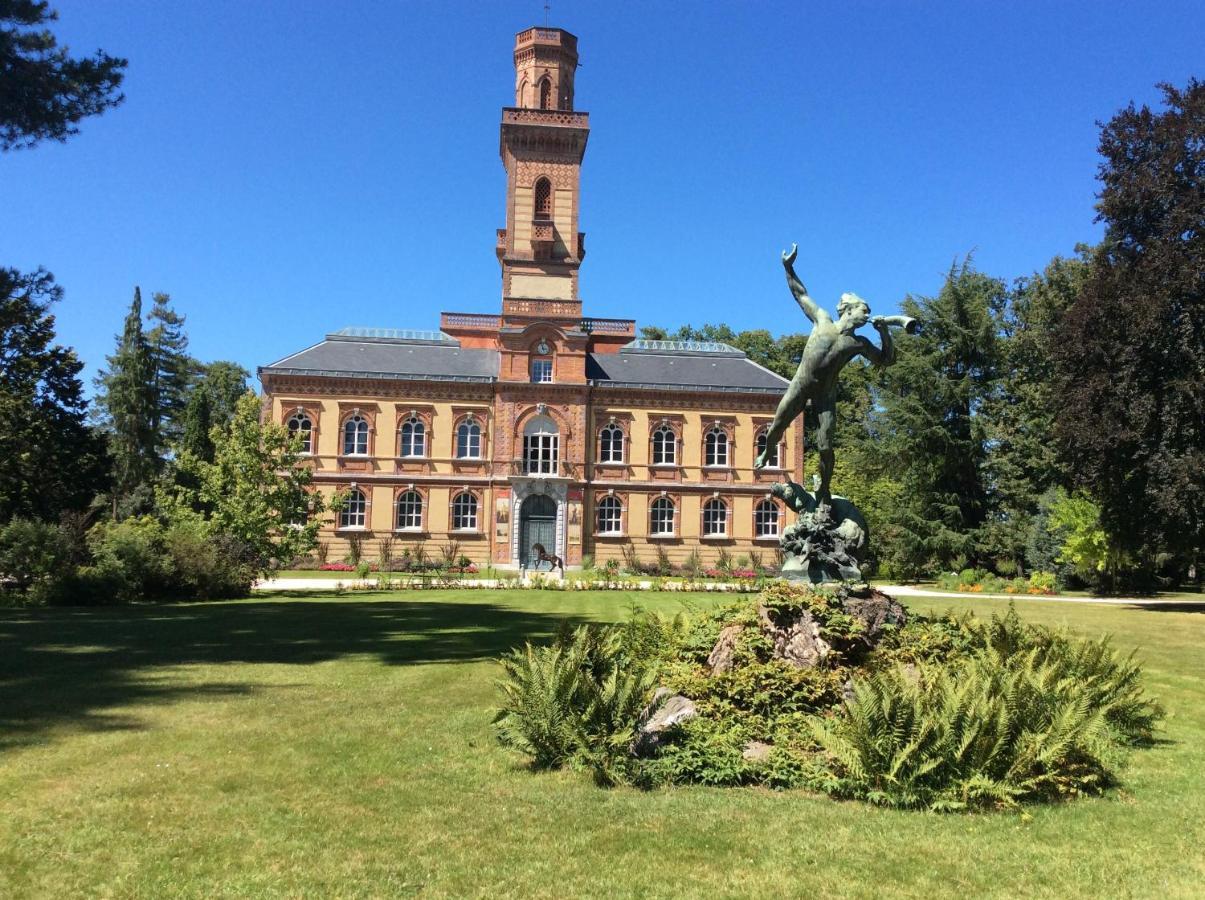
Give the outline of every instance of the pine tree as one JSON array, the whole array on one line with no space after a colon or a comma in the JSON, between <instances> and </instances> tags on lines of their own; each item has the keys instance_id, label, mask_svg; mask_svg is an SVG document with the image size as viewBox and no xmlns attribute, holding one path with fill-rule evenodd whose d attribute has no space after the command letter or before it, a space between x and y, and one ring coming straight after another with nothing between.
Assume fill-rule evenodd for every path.
<instances>
[{"instance_id":1,"label":"pine tree","mask_svg":"<svg viewBox=\"0 0 1205 900\"><path fill-rule=\"evenodd\" d=\"M209 393L198 386L190 394L182 419L181 437L177 446L179 451L191 454L194 458L207 462L213 462L214 447L210 432L212 428Z\"/></svg>"},{"instance_id":2,"label":"pine tree","mask_svg":"<svg viewBox=\"0 0 1205 900\"><path fill-rule=\"evenodd\" d=\"M109 436L109 448L112 461L114 511L119 516L145 511L153 501L153 486L161 461L156 451L154 369L149 346L143 330L141 292L136 286L133 300L114 354L107 358L108 368L99 378L100 391L97 398Z\"/></svg>"},{"instance_id":3,"label":"pine tree","mask_svg":"<svg viewBox=\"0 0 1205 900\"><path fill-rule=\"evenodd\" d=\"M208 393L211 420L214 426L226 427L233 418L238 402L248 389L247 383L251 374L244 368L236 363L227 361L215 361L202 366L199 386Z\"/></svg>"},{"instance_id":4,"label":"pine tree","mask_svg":"<svg viewBox=\"0 0 1205 900\"><path fill-rule=\"evenodd\" d=\"M148 316L151 325L146 334L153 372L154 411L152 427L156 435L158 453L161 457L179 440L182 429L181 421L199 365L187 352L188 339L184 329L185 317L171 309L169 294L157 292L152 297L152 308Z\"/></svg>"}]
</instances>

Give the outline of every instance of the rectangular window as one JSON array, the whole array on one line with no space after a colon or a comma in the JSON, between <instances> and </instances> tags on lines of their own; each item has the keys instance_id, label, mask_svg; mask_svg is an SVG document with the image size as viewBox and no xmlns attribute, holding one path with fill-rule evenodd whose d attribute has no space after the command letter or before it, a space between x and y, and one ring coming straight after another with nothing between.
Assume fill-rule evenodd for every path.
<instances>
[{"instance_id":1,"label":"rectangular window","mask_svg":"<svg viewBox=\"0 0 1205 900\"><path fill-rule=\"evenodd\" d=\"M542 358L532 359L531 368L531 383L551 383L553 380L553 363L551 359Z\"/></svg>"},{"instance_id":2,"label":"rectangular window","mask_svg":"<svg viewBox=\"0 0 1205 900\"><path fill-rule=\"evenodd\" d=\"M524 468L526 474L541 474L554 475L558 474L559 446L559 436L555 434L539 433L524 436Z\"/></svg>"}]
</instances>

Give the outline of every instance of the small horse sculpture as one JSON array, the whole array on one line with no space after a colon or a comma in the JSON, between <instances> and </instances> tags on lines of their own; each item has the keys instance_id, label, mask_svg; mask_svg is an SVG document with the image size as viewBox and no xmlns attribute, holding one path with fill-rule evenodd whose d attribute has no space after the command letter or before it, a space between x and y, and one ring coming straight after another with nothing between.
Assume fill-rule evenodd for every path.
<instances>
[{"instance_id":1,"label":"small horse sculpture","mask_svg":"<svg viewBox=\"0 0 1205 900\"><path fill-rule=\"evenodd\" d=\"M540 543L533 544L533 550L537 555L536 565L546 562L550 563L550 571L557 568L561 570L562 576L564 573L564 563L561 557L547 553L546 548Z\"/></svg>"}]
</instances>

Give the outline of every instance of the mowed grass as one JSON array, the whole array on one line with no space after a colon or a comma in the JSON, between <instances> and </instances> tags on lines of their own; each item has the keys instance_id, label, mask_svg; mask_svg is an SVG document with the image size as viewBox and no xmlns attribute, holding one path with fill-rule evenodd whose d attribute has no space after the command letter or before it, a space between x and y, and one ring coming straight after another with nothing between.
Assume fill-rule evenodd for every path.
<instances>
[{"instance_id":1,"label":"mowed grass","mask_svg":"<svg viewBox=\"0 0 1205 900\"><path fill-rule=\"evenodd\" d=\"M1205 894L1205 614L1019 600L1023 616L1093 635L1112 631L1122 647L1140 646L1150 688L1170 712L1159 746L1135 754L1123 787L1102 797L1008 814L957 816L894 812L804 794L745 789L602 790L578 773L533 773L493 742L490 725L497 654L526 639L545 640L562 620L619 620L631 601L672 611L680 598L657 594L449 591L257 598L238 602L88 610L0 610L0 897L353 897L424 896L1187 897ZM912 607L1003 609L1006 603L979 599L912 602Z\"/></svg>"}]
</instances>

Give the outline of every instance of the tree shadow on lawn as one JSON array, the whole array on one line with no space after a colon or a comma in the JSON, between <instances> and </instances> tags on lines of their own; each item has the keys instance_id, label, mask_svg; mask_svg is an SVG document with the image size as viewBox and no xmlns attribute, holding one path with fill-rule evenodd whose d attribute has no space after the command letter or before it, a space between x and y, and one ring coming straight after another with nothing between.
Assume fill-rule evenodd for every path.
<instances>
[{"instance_id":1,"label":"tree shadow on lawn","mask_svg":"<svg viewBox=\"0 0 1205 900\"><path fill-rule=\"evenodd\" d=\"M88 730L136 729L143 726L134 719L105 710L142 703L162 703L186 697L250 694L257 689L253 683L181 683L182 679L155 678L155 669L192 664L256 663L306 665L353 655L371 655L388 665L465 662L494 658L525 641L549 639L564 620L577 625L582 617L512 609L489 602L420 600L370 602L337 599L296 602L278 601L0 611L0 749L38 740L39 733L63 723Z\"/></svg>"}]
</instances>

